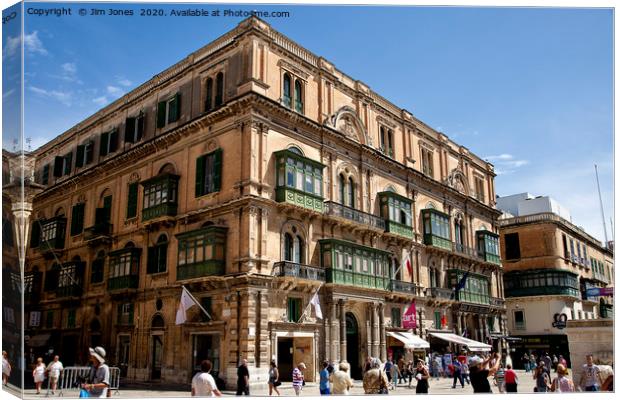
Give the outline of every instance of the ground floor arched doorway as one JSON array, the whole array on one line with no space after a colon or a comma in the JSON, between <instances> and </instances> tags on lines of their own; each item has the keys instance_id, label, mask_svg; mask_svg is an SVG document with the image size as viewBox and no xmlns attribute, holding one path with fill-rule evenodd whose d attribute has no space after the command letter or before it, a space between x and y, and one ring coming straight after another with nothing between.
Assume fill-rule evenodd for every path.
<instances>
[{"instance_id":1,"label":"ground floor arched doorway","mask_svg":"<svg viewBox=\"0 0 620 400\"><path fill-rule=\"evenodd\" d=\"M351 369L351 377L354 379L362 379L362 369L360 365L360 349L359 330L357 320L352 313L346 313L346 325L347 361L350 365Z\"/></svg>"}]
</instances>

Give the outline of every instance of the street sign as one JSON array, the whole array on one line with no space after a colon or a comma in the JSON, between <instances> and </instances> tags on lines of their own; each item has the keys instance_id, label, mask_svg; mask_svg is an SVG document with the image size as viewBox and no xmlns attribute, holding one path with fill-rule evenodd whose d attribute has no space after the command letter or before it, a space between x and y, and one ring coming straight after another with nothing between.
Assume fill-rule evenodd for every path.
<instances>
[{"instance_id":1,"label":"street sign","mask_svg":"<svg viewBox=\"0 0 620 400\"><path fill-rule=\"evenodd\" d=\"M588 297L609 296L613 296L613 287L607 287L601 288L597 287L594 287L586 289L586 296Z\"/></svg>"}]
</instances>

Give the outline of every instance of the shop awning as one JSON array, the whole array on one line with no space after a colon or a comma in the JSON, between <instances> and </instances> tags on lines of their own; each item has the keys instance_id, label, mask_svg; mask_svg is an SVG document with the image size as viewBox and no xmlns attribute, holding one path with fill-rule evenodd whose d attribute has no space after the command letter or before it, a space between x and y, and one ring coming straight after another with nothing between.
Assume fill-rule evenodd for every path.
<instances>
[{"instance_id":1,"label":"shop awning","mask_svg":"<svg viewBox=\"0 0 620 400\"><path fill-rule=\"evenodd\" d=\"M492 350L492 346L487 344L469 339L455 334L449 333L429 332L429 334L443 340L465 346L471 351L487 352Z\"/></svg>"},{"instance_id":2,"label":"shop awning","mask_svg":"<svg viewBox=\"0 0 620 400\"><path fill-rule=\"evenodd\" d=\"M423 349L430 348L430 344L418 336L408 332L385 332L390 336L398 340L403 343L405 348L414 350L417 349Z\"/></svg>"},{"instance_id":3,"label":"shop awning","mask_svg":"<svg viewBox=\"0 0 620 400\"><path fill-rule=\"evenodd\" d=\"M48 334L41 334L32 336L27 342L27 346L35 348L37 347L41 347L46 345L50 338L51 334L47 333Z\"/></svg>"}]
</instances>

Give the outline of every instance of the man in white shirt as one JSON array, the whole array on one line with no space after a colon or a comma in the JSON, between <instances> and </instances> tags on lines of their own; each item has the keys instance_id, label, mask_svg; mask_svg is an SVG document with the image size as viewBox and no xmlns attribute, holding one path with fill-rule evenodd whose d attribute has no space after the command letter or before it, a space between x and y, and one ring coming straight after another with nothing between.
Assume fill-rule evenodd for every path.
<instances>
[{"instance_id":1,"label":"man in white shirt","mask_svg":"<svg viewBox=\"0 0 620 400\"><path fill-rule=\"evenodd\" d=\"M217 388L214 377L210 373L212 368L212 364L210 360L203 360L201 363L201 372L197 373L193 378L191 384L191 396L208 397L221 396L221 392Z\"/></svg>"},{"instance_id":2,"label":"man in white shirt","mask_svg":"<svg viewBox=\"0 0 620 400\"><path fill-rule=\"evenodd\" d=\"M48 365L47 370L50 381L51 391L52 395L56 389L59 378L64 368L62 363L59 360L59 356L55 354L54 360Z\"/></svg>"}]
</instances>

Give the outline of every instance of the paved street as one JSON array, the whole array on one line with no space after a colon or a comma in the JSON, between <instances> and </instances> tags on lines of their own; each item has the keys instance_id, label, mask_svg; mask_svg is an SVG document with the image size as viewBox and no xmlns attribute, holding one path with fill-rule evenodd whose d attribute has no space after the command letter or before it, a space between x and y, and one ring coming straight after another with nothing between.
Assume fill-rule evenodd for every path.
<instances>
[{"instance_id":1,"label":"paved street","mask_svg":"<svg viewBox=\"0 0 620 400\"><path fill-rule=\"evenodd\" d=\"M148 390L143 388L139 389L121 387L119 396L115 395L116 398L146 398L169 397L190 397L189 386L187 390L170 390L156 389ZM473 394L471 387L467 383L463 389L458 384L456 389L452 389L452 379L445 378L441 378L437 380L433 379L430 386L429 394ZM522 370L517 370L517 374L519 378L519 392L524 393L531 392L533 388L534 384L531 374L527 374ZM415 394L415 386L408 388L406 384L400 384L398 388L390 392L390 394L402 395ZM305 386L302 392L302 396L319 396L318 384L312 383ZM284 382L280 388L282 396L294 396L294 392L290 383ZM254 396L267 396L268 392L266 383L263 387L252 387L251 394ZM34 390L26 390L24 399L30 399L45 398L45 391L40 395L36 395ZM355 381L355 385L351 393L355 395L363 394L362 381ZM77 391L65 392L63 397L77 397ZM231 391L225 391L224 396L233 396L235 393ZM498 393L497 387L492 384L493 393Z\"/></svg>"}]
</instances>

